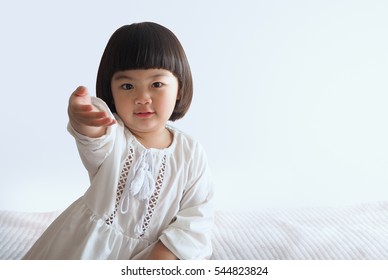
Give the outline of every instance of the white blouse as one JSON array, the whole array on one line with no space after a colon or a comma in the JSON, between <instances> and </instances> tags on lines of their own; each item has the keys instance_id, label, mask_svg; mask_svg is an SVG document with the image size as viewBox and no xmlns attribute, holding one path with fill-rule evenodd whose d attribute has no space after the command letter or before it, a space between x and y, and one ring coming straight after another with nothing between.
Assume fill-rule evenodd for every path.
<instances>
[{"instance_id":1,"label":"white blouse","mask_svg":"<svg viewBox=\"0 0 388 280\"><path fill-rule=\"evenodd\" d=\"M91 184L86 193L72 204L54 221L26 254L24 259L143 259L159 240L180 259L209 259L212 253L211 236L213 221L213 187L205 152L199 143L175 128L167 127L174 135L172 144L168 148L162 149L145 148L124 125L120 118L115 114L118 123L108 128L106 134L99 138L90 138L78 133L69 125L68 130L75 138L81 159L89 174ZM107 105L100 99L92 97L93 104L109 113Z\"/></svg>"}]
</instances>

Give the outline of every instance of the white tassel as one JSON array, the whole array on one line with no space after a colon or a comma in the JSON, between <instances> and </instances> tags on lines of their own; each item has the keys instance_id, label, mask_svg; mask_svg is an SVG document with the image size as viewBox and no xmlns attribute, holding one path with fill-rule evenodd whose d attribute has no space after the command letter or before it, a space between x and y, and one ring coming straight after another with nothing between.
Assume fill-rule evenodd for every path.
<instances>
[{"instance_id":1,"label":"white tassel","mask_svg":"<svg viewBox=\"0 0 388 280\"><path fill-rule=\"evenodd\" d=\"M146 150L142 152L141 158L133 171L135 171L134 177L130 185L131 192L137 199L142 200L149 198L152 194L153 190L155 186L155 181L153 177L152 155ZM148 163L151 162L151 165Z\"/></svg>"},{"instance_id":2,"label":"white tassel","mask_svg":"<svg viewBox=\"0 0 388 280\"><path fill-rule=\"evenodd\" d=\"M142 215L139 221L135 226L135 230L139 238L143 232L143 228L148 209L149 200L152 195L154 191L156 182L155 181L154 167L160 165L161 159L154 156L152 154L149 150L143 150L139 158L131 168L126 183L125 189L122 197L121 208L121 212L124 214L128 212L129 208L130 195L142 201L142 205L143 211Z\"/></svg>"},{"instance_id":3,"label":"white tassel","mask_svg":"<svg viewBox=\"0 0 388 280\"><path fill-rule=\"evenodd\" d=\"M155 186L155 182L152 175L150 171L149 171L145 169L149 167L145 167L144 169L137 171L143 173L140 175L139 173L139 177L141 177L141 180L137 181L134 180L131 185L131 188L133 193L139 200L143 200L150 197L152 194ZM149 164L144 164L147 165Z\"/></svg>"},{"instance_id":4,"label":"white tassel","mask_svg":"<svg viewBox=\"0 0 388 280\"><path fill-rule=\"evenodd\" d=\"M135 196L137 196L141 191L145 184L145 179L147 170L145 169L147 168L146 163L142 162L140 167L134 172L136 172L130 186L131 193Z\"/></svg>"},{"instance_id":5,"label":"white tassel","mask_svg":"<svg viewBox=\"0 0 388 280\"><path fill-rule=\"evenodd\" d=\"M148 150L143 150L139 159L135 163L131 169L130 173L128 176L124 192L122 198L121 207L121 211L124 215L128 211L129 207L129 195L132 194L136 198L140 200L148 200L151 196L154 190L155 186L155 182L153 168L154 161L151 152Z\"/></svg>"}]
</instances>

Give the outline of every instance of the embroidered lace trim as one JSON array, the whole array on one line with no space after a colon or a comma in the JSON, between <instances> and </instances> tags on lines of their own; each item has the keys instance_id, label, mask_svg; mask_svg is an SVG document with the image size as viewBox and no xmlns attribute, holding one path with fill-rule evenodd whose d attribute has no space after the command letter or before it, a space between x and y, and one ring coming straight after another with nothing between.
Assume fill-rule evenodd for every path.
<instances>
[{"instance_id":1,"label":"embroidered lace trim","mask_svg":"<svg viewBox=\"0 0 388 280\"><path fill-rule=\"evenodd\" d=\"M164 155L162 161L161 167L155 184L155 190L153 194L149 200L149 202L146 215L145 216L142 228L142 232L140 236L141 237L143 237L145 233L148 228L156 206L158 201L163 182L164 180L166 159L166 155Z\"/></svg>"},{"instance_id":2,"label":"embroidered lace trim","mask_svg":"<svg viewBox=\"0 0 388 280\"><path fill-rule=\"evenodd\" d=\"M120 203L121 197L123 193L126 183L128 176L129 171L133 161L134 156L134 152L132 146L129 151L129 154L124 163L119 180L116 193L115 206L113 213L112 213L108 219L106 219L106 223L109 225L113 224L114 219L117 213L118 208Z\"/></svg>"}]
</instances>

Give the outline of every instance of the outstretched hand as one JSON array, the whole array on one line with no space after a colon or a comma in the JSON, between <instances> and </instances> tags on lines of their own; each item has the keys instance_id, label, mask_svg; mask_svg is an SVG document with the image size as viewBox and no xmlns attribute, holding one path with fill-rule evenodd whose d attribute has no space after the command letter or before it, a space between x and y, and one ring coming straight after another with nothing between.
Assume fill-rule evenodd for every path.
<instances>
[{"instance_id":1,"label":"outstretched hand","mask_svg":"<svg viewBox=\"0 0 388 280\"><path fill-rule=\"evenodd\" d=\"M110 116L108 112L102 111L96 107L91 103L91 98L86 87L80 86L73 92L69 99L68 112L70 122L74 129L80 133L92 137L98 137L103 135L106 131L106 127L110 126L116 123L116 120Z\"/></svg>"}]
</instances>

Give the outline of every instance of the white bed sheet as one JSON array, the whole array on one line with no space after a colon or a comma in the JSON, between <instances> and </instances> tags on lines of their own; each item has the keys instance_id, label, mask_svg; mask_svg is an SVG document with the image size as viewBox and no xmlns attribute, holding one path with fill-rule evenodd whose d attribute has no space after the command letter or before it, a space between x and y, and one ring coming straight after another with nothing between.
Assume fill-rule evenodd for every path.
<instances>
[{"instance_id":1,"label":"white bed sheet","mask_svg":"<svg viewBox=\"0 0 388 280\"><path fill-rule=\"evenodd\" d=\"M222 260L246 259L257 260L388 260L388 201L359 204L346 207L321 207L285 209L260 209L249 212L230 212L220 211L216 212L213 240L213 259ZM25 213L6 211L0 211L0 259L20 259L27 251L50 223L61 212L33 213Z\"/></svg>"}]
</instances>

